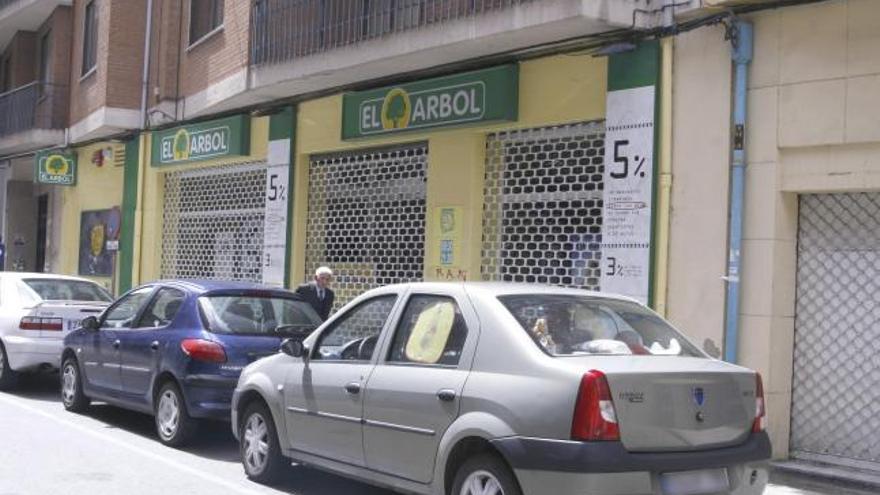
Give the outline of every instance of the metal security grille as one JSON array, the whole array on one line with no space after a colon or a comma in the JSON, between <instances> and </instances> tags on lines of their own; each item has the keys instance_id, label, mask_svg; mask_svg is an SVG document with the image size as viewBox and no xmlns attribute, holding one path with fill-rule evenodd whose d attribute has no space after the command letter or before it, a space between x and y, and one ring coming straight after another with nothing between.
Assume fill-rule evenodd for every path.
<instances>
[{"instance_id":1,"label":"metal security grille","mask_svg":"<svg viewBox=\"0 0 880 495\"><path fill-rule=\"evenodd\" d=\"M165 194L161 273L163 278L174 278L261 281L266 188L266 163L254 163L239 165L227 165L165 174Z\"/></svg>"},{"instance_id":2,"label":"metal security grille","mask_svg":"<svg viewBox=\"0 0 880 495\"><path fill-rule=\"evenodd\" d=\"M396 283L422 280L424 271L427 143L412 146L360 151L354 153L312 157L310 163L306 258L306 270L309 275L322 265L329 265L337 275L334 284L336 296L335 303L338 307L370 288Z\"/></svg>"},{"instance_id":3,"label":"metal security grille","mask_svg":"<svg viewBox=\"0 0 880 495\"><path fill-rule=\"evenodd\" d=\"M791 449L796 457L876 470L880 470L880 193L858 193L849 194L807 195L801 198L798 251L794 367L791 430Z\"/></svg>"},{"instance_id":4,"label":"metal security grille","mask_svg":"<svg viewBox=\"0 0 880 495\"><path fill-rule=\"evenodd\" d=\"M484 195L482 257L481 270L483 280L541 283L598 290L600 282L604 142L604 123L590 122L562 126L510 131L489 135L487 142L487 156Z\"/></svg>"}]
</instances>

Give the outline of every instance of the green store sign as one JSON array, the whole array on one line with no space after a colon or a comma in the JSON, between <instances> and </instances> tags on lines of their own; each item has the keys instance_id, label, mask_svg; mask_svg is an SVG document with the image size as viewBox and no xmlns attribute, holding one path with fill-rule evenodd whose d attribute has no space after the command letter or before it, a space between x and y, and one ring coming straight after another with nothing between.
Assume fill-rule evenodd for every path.
<instances>
[{"instance_id":1,"label":"green store sign","mask_svg":"<svg viewBox=\"0 0 880 495\"><path fill-rule=\"evenodd\" d=\"M187 163L204 160L248 155L250 140L250 117L243 115L236 116L158 132L154 134L152 145L152 166L158 166Z\"/></svg>"},{"instance_id":2,"label":"green store sign","mask_svg":"<svg viewBox=\"0 0 880 495\"><path fill-rule=\"evenodd\" d=\"M501 67L431 79L380 89L346 94L343 98L343 120L342 139L352 139L428 128L500 121L515 121L518 116L518 65L506 65Z\"/></svg>"},{"instance_id":3,"label":"green store sign","mask_svg":"<svg viewBox=\"0 0 880 495\"><path fill-rule=\"evenodd\" d=\"M38 152L35 157L35 182L42 184L55 185L74 186L76 183L77 162L75 153L66 153L57 150L53 151L48 151Z\"/></svg>"}]
</instances>

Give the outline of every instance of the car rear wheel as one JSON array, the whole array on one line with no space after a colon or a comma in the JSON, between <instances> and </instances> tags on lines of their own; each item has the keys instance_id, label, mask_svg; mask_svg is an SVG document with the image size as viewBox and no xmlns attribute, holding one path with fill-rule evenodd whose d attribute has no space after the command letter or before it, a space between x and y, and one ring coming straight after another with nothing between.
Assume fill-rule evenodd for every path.
<instances>
[{"instance_id":1,"label":"car rear wheel","mask_svg":"<svg viewBox=\"0 0 880 495\"><path fill-rule=\"evenodd\" d=\"M180 447L186 445L192 438L198 426L197 422L188 413L182 393L176 384L171 381L162 386L157 397L155 408L155 421L160 442L170 447Z\"/></svg>"},{"instance_id":2,"label":"car rear wheel","mask_svg":"<svg viewBox=\"0 0 880 495\"><path fill-rule=\"evenodd\" d=\"M72 357L67 357L62 364L61 379L61 393L62 403L65 409L72 412L82 412L87 409L90 404L90 400L83 392L81 377L76 359Z\"/></svg>"},{"instance_id":3,"label":"car rear wheel","mask_svg":"<svg viewBox=\"0 0 880 495\"><path fill-rule=\"evenodd\" d=\"M254 481L265 484L271 484L279 480L289 464L281 454L277 432L270 412L264 404L256 402L247 407L239 425L240 449L242 462L247 476Z\"/></svg>"},{"instance_id":4,"label":"car rear wheel","mask_svg":"<svg viewBox=\"0 0 880 495\"><path fill-rule=\"evenodd\" d=\"M8 357L4 346L2 342L0 342L0 390L8 390L14 387L17 383L18 375L15 371L10 368Z\"/></svg>"},{"instance_id":5,"label":"car rear wheel","mask_svg":"<svg viewBox=\"0 0 880 495\"><path fill-rule=\"evenodd\" d=\"M457 472L453 486L452 495L523 495L513 473L507 465L497 456L489 454L480 454L466 461Z\"/></svg>"}]
</instances>

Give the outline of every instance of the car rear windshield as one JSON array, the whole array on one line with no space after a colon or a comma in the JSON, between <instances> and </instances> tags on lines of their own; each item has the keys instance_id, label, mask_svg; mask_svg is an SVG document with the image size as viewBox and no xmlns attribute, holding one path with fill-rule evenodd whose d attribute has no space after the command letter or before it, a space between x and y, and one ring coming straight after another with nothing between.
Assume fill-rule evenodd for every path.
<instances>
[{"instance_id":1,"label":"car rear windshield","mask_svg":"<svg viewBox=\"0 0 880 495\"><path fill-rule=\"evenodd\" d=\"M251 295L213 295L199 298L200 307L209 331L220 334L262 334L293 335L307 334L319 326L321 322L319 317L308 303L296 299L277 296Z\"/></svg>"},{"instance_id":2,"label":"car rear windshield","mask_svg":"<svg viewBox=\"0 0 880 495\"><path fill-rule=\"evenodd\" d=\"M74 301L97 302L108 302L112 301L111 295L99 285L95 283L86 281L60 279L40 278L38 279L23 279L23 283L35 292L42 300L51 301Z\"/></svg>"},{"instance_id":3,"label":"car rear windshield","mask_svg":"<svg viewBox=\"0 0 880 495\"><path fill-rule=\"evenodd\" d=\"M679 356L706 357L678 332L656 314L637 304L625 301L570 295L533 294L504 296L498 298L524 329L541 348L553 356L612 355Z\"/></svg>"}]
</instances>

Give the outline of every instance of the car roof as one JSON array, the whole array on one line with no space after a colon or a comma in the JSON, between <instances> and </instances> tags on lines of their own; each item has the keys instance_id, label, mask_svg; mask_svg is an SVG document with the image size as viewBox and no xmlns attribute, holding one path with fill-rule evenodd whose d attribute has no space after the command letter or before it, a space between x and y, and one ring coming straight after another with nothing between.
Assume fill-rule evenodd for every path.
<instances>
[{"instance_id":1,"label":"car roof","mask_svg":"<svg viewBox=\"0 0 880 495\"><path fill-rule=\"evenodd\" d=\"M539 284L503 282L459 282L415 282L391 285L376 290L398 291L407 288L414 290L438 291L451 286L456 286L464 289L468 292L488 296L528 294L569 295L610 299L640 303L635 299L618 294Z\"/></svg>"},{"instance_id":2,"label":"car roof","mask_svg":"<svg viewBox=\"0 0 880 495\"><path fill-rule=\"evenodd\" d=\"M81 277L66 275L46 273L28 272L17 272L5 271L0 273L4 277L15 279L56 279L97 283L93 280Z\"/></svg>"},{"instance_id":3,"label":"car roof","mask_svg":"<svg viewBox=\"0 0 880 495\"><path fill-rule=\"evenodd\" d=\"M289 292L289 290L279 287L264 285L251 282L239 281L224 281L210 280L188 279L162 279L142 285L163 285L172 284L185 287L192 291L201 293L222 290L254 290L284 292Z\"/></svg>"}]
</instances>

